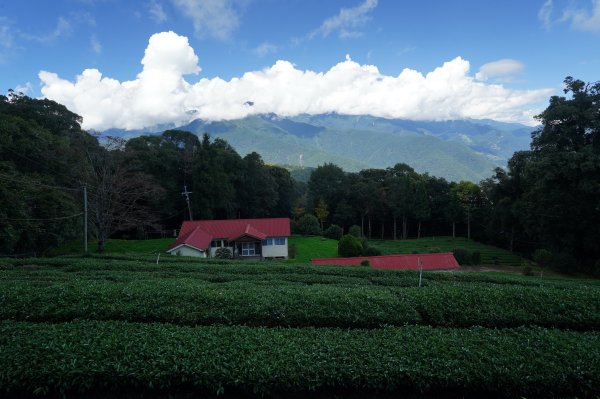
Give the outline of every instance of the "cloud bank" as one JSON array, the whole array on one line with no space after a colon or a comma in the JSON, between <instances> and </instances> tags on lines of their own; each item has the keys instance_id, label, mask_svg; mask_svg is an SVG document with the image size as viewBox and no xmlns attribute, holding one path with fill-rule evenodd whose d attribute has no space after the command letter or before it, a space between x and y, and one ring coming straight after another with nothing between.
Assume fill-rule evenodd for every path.
<instances>
[{"instance_id":1,"label":"cloud bank","mask_svg":"<svg viewBox=\"0 0 600 399\"><path fill-rule=\"evenodd\" d=\"M525 66L520 61L512 59L502 59L482 65L478 73L476 73L475 78L479 80L485 81L489 79L497 78L509 81L515 76L523 72Z\"/></svg>"},{"instance_id":2,"label":"cloud bank","mask_svg":"<svg viewBox=\"0 0 600 399\"><path fill-rule=\"evenodd\" d=\"M134 80L121 82L104 76L96 69L86 69L72 81L61 78L57 74L45 71L39 73L43 96L63 104L83 117L83 126L87 129L104 130L110 128L138 129L164 123L183 124L197 118L208 120L228 120L261 113L274 113L284 116L291 116L303 113L316 114L333 112L352 115L367 114L380 117L422 120L440 120L470 118L488 118L503 121L533 123L532 116L540 112L538 105L554 93L554 89L510 90L502 86L478 81L469 74L470 64L459 56L426 74L406 68L397 76L383 75L374 65L361 65L348 57L325 72L301 70L288 61L280 60L271 66L259 71L252 71L227 81L220 78L203 78L192 84L183 76L200 73L198 59L187 38L169 31L152 35L142 60L143 69Z\"/></svg>"}]
</instances>

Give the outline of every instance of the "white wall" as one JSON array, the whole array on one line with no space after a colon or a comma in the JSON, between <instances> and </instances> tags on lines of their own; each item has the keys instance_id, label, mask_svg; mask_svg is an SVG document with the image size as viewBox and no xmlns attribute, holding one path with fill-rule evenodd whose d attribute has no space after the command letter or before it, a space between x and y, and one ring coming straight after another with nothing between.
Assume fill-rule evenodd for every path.
<instances>
[{"instance_id":1,"label":"white wall","mask_svg":"<svg viewBox=\"0 0 600 399\"><path fill-rule=\"evenodd\" d=\"M206 255L204 251L200 251L196 249L184 245L181 246L170 253L173 255L189 256L194 257L206 257Z\"/></svg>"},{"instance_id":2,"label":"white wall","mask_svg":"<svg viewBox=\"0 0 600 399\"><path fill-rule=\"evenodd\" d=\"M262 245L262 256L267 258L272 257L282 257L287 259L288 255L288 240L289 239L285 238L285 245Z\"/></svg>"}]
</instances>

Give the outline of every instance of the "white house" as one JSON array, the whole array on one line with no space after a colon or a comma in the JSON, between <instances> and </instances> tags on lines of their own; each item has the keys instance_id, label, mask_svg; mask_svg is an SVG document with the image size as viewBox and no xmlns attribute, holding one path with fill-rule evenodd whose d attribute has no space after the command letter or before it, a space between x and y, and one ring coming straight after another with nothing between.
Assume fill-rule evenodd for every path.
<instances>
[{"instance_id":1,"label":"white house","mask_svg":"<svg viewBox=\"0 0 600 399\"><path fill-rule=\"evenodd\" d=\"M229 249L235 258L258 259L268 259L273 258L288 259L288 239L290 235L290 218L264 218L259 219L208 220L184 221L176 241L167 249L168 253L175 255L206 257L213 257L218 249L224 247Z\"/></svg>"}]
</instances>

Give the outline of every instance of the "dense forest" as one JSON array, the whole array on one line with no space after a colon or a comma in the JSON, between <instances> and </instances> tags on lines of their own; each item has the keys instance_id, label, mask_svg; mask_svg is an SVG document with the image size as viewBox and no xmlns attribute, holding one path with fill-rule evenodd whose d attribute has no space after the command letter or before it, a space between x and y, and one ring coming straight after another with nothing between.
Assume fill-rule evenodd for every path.
<instances>
[{"instance_id":1,"label":"dense forest","mask_svg":"<svg viewBox=\"0 0 600 399\"><path fill-rule=\"evenodd\" d=\"M99 251L107 239L116 235L141 238L159 234L171 234L186 219L266 217L292 216L297 232L314 231L315 217L320 230L336 225L347 231L352 225L359 225L365 237L395 239L441 235L461 235L502 246L529 255L544 249L564 271L592 272L600 267L600 83L588 84L569 77L565 81L565 96L552 96L548 108L538 116L542 126L532 133L531 150L514 153L506 169L497 168L492 176L477 184L465 181L455 182L416 172L408 165L400 164L384 169L369 169L350 174L333 164L324 164L315 169L307 183L296 182L285 168L265 164L257 152L241 157L226 141L174 129L155 136L141 136L126 141L114 138L100 139L80 129L81 118L54 101L33 99L14 92L0 98L0 254L39 253L64 241L82 236L83 188L87 192L89 230L99 241ZM182 192L190 191L188 204ZM307 219L313 220L313 227L307 227Z\"/></svg>"}]
</instances>

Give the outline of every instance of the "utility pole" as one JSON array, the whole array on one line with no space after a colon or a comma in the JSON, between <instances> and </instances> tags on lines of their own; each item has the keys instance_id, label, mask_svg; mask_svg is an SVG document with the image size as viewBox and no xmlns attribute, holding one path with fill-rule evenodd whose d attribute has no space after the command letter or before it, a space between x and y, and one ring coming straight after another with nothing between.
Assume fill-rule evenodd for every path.
<instances>
[{"instance_id":1,"label":"utility pole","mask_svg":"<svg viewBox=\"0 0 600 399\"><path fill-rule=\"evenodd\" d=\"M87 188L84 184L83 188L84 204L84 254L87 255L88 253L88 216L87 195Z\"/></svg>"},{"instance_id":2,"label":"utility pole","mask_svg":"<svg viewBox=\"0 0 600 399\"><path fill-rule=\"evenodd\" d=\"M186 197L186 199L189 215L189 220L193 220L191 207L190 205L189 194L193 193L188 191L187 192L187 187L188 186L184 185L184 192L180 193Z\"/></svg>"}]
</instances>

